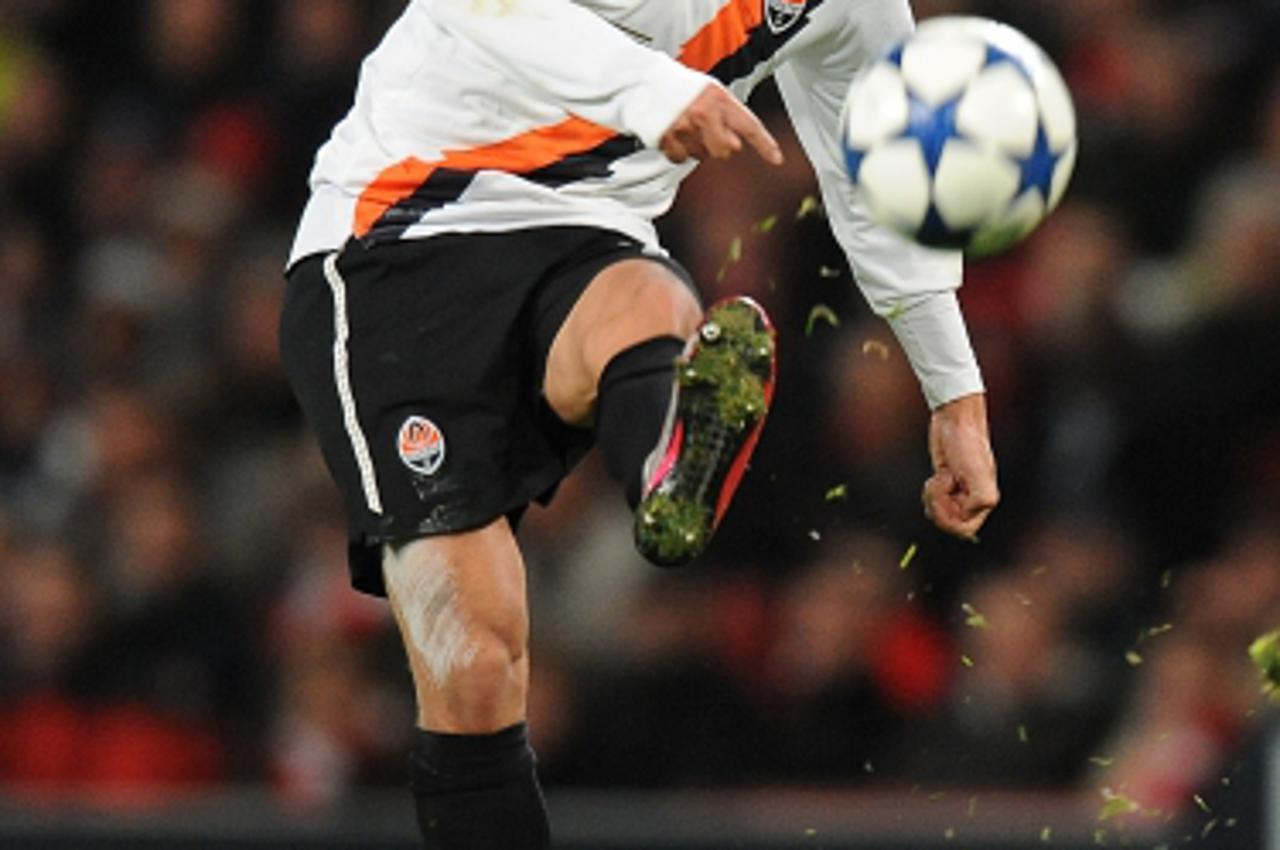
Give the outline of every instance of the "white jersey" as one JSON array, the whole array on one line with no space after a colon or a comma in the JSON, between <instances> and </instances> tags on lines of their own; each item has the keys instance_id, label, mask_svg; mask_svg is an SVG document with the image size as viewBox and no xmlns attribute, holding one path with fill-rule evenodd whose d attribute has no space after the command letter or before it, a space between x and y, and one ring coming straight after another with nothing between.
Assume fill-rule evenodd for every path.
<instances>
[{"instance_id":1,"label":"white jersey","mask_svg":"<svg viewBox=\"0 0 1280 850\"><path fill-rule=\"evenodd\" d=\"M421 238L444 232L502 231L549 225L583 225L619 230L660 251L652 221L670 208L680 181L694 166L673 164L656 147L661 136L703 88L718 81L744 101L758 82L772 75L818 179L831 225L873 310L889 319L933 406L983 388L955 297L963 273L960 254L921 248L870 222L857 203L843 167L837 127L844 94L857 71L913 27L908 0L412 0L362 66L354 105L316 156L311 192L289 260L338 249L352 237L372 242Z\"/></svg>"}]
</instances>

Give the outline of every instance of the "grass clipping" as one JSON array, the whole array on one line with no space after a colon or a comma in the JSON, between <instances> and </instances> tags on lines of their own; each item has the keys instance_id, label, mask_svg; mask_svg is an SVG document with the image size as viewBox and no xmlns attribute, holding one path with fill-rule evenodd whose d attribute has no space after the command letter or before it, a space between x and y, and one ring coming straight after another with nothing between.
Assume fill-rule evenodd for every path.
<instances>
[{"instance_id":1,"label":"grass clipping","mask_svg":"<svg viewBox=\"0 0 1280 850\"><path fill-rule=\"evenodd\" d=\"M1280 628L1259 637L1250 645L1249 654L1259 669L1263 682L1262 689L1272 700L1280 703Z\"/></svg>"}]
</instances>

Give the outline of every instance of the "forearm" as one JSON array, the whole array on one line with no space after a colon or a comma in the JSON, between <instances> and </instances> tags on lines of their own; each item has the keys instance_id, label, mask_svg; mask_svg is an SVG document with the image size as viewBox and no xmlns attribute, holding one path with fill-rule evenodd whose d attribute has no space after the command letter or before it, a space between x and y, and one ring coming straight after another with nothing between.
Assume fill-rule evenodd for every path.
<instances>
[{"instance_id":1,"label":"forearm","mask_svg":"<svg viewBox=\"0 0 1280 850\"><path fill-rule=\"evenodd\" d=\"M838 141L841 89L828 78L804 67L784 68L777 73L778 83L799 138L815 168L833 233L845 251L859 287L873 311L888 321L914 369L931 409L958 397L982 391L983 385L955 295L964 274L961 254L925 248L872 221L854 190L843 165Z\"/></svg>"},{"instance_id":2,"label":"forearm","mask_svg":"<svg viewBox=\"0 0 1280 850\"><path fill-rule=\"evenodd\" d=\"M885 316L919 380L929 407L935 410L956 399L983 393L984 386L956 295L953 291L942 291L904 299Z\"/></svg>"}]
</instances>

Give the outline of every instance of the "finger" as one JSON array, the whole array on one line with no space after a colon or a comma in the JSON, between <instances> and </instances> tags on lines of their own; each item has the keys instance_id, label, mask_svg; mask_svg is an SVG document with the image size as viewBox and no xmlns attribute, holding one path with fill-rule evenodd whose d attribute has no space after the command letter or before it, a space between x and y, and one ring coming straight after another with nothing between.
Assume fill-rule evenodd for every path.
<instances>
[{"instance_id":1,"label":"finger","mask_svg":"<svg viewBox=\"0 0 1280 850\"><path fill-rule=\"evenodd\" d=\"M742 149L742 141L730 127L727 121L727 115L722 115L717 113L710 116L702 126L701 139L710 155L716 158L726 158Z\"/></svg>"},{"instance_id":2,"label":"finger","mask_svg":"<svg viewBox=\"0 0 1280 850\"><path fill-rule=\"evenodd\" d=\"M944 498L956 489L956 480L954 475L945 467L936 472L926 480L924 487L924 494L927 501L937 501Z\"/></svg>"},{"instance_id":3,"label":"finger","mask_svg":"<svg viewBox=\"0 0 1280 850\"><path fill-rule=\"evenodd\" d=\"M954 505L949 505L944 501L936 503L934 509L930 513L931 520L938 529L953 536L967 540L974 540L987 518L989 511L970 517L962 517Z\"/></svg>"},{"instance_id":4,"label":"finger","mask_svg":"<svg viewBox=\"0 0 1280 850\"><path fill-rule=\"evenodd\" d=\"M680 139L689 157L700 160L708 159L711 155L707 145L703 134L695 131L691 131L685 134L682 134Z\"/></svg>"},{"instance_id":5,"label":"finger","mask_svg":"<svg viewBox=\"0 0 1280 850\"><path fill-rule=\"evenodd\" d=\"M941 511L935 511L935 516L940 517L934 522L941 529L955 536L965 539L974 539L990 514L992 509L987 508L970 512L954 499L945 499Z\"/></svg>"},{"instance_id":6,"label":"finger","mask_svg":"<svg viewBox=\"0 0 1280 850\"><path fill-rule=\"evenodd\" d=\"M968 487L962 486L954 493L964 516L975 516L988 514L996 507L999 501L999 494L994 485L983 484L975 487Z\"/></svg>"},{"instance_id":7,"label":"finger","mask_svg":"<svg viewBox=\"0 0 1280 850\"><path fill-rule=\"evenodd\" d=\"M951 485L949 474L939 473L929 478L922 489L922 501L926 517L936 524L950 521L950 508L947 495Z\"/></svg>"},{"instance_id":8,"label":"finger","mask_svg":"<svg viewBox=\"0 0 1280 850\"><path fill-rule=\"evenodd\" d=\"M674 163L682 163L686 161L690 158L690 153L677 134L672 131L670 131L662 137L659 146L664 155Z\"/></svg>"},{"instance_id":9,"label":"finger","mask_svg":"<svg viewBox=\"0 0 1280 850\"><path fill-rule=\"evenodd\" d=\"M781 165L784 159L781 148L777 141L755 114L743 107L729 114L727 122L728 128L738 139L745 140L765 161L775 165Z\"/></svg>"},{"instance_id":10,"label":"finger","mask_svg":"<svg viewBox=\"0 0 1280 850\"><path fill-rule=\"evenodd\" d=\"M963 539L973 540L991 512L992 507L975 504L969 498L969 494L961 489L961 482L948 471L944 470L931 477L926 483L922 493L925 514L940 530Z\"/></svg>"}]
</instances>

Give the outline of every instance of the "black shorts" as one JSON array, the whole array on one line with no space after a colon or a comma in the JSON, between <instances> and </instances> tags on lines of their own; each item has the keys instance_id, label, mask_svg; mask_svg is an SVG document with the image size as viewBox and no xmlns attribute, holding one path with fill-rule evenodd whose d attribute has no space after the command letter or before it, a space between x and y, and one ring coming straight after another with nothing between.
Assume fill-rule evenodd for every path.
<instances>
[{"instance_id":1,"label":"black shorts","mask_svg":"<svg viewBox=\"0 0 1280 850\"><path fill-rule=\"evenodd\" d=\"M551 342L582 291L603 268L622 259L645 257L666 264L688 283L688 273L667 258L650 254L635 240L611 231L580 227L552 227L501 233L451 234L367 247L353 240L338 254L307 257L290 269L281 325L281 346L286 373L342 494L349 527L352 582L357 589L382 596L381 549L383 543L479 528L504 515L516 518L532 500L545 501L593 442L590 430L568 426L554 414L542 395L542 379Z\"/></svg>"}]
</instances>

